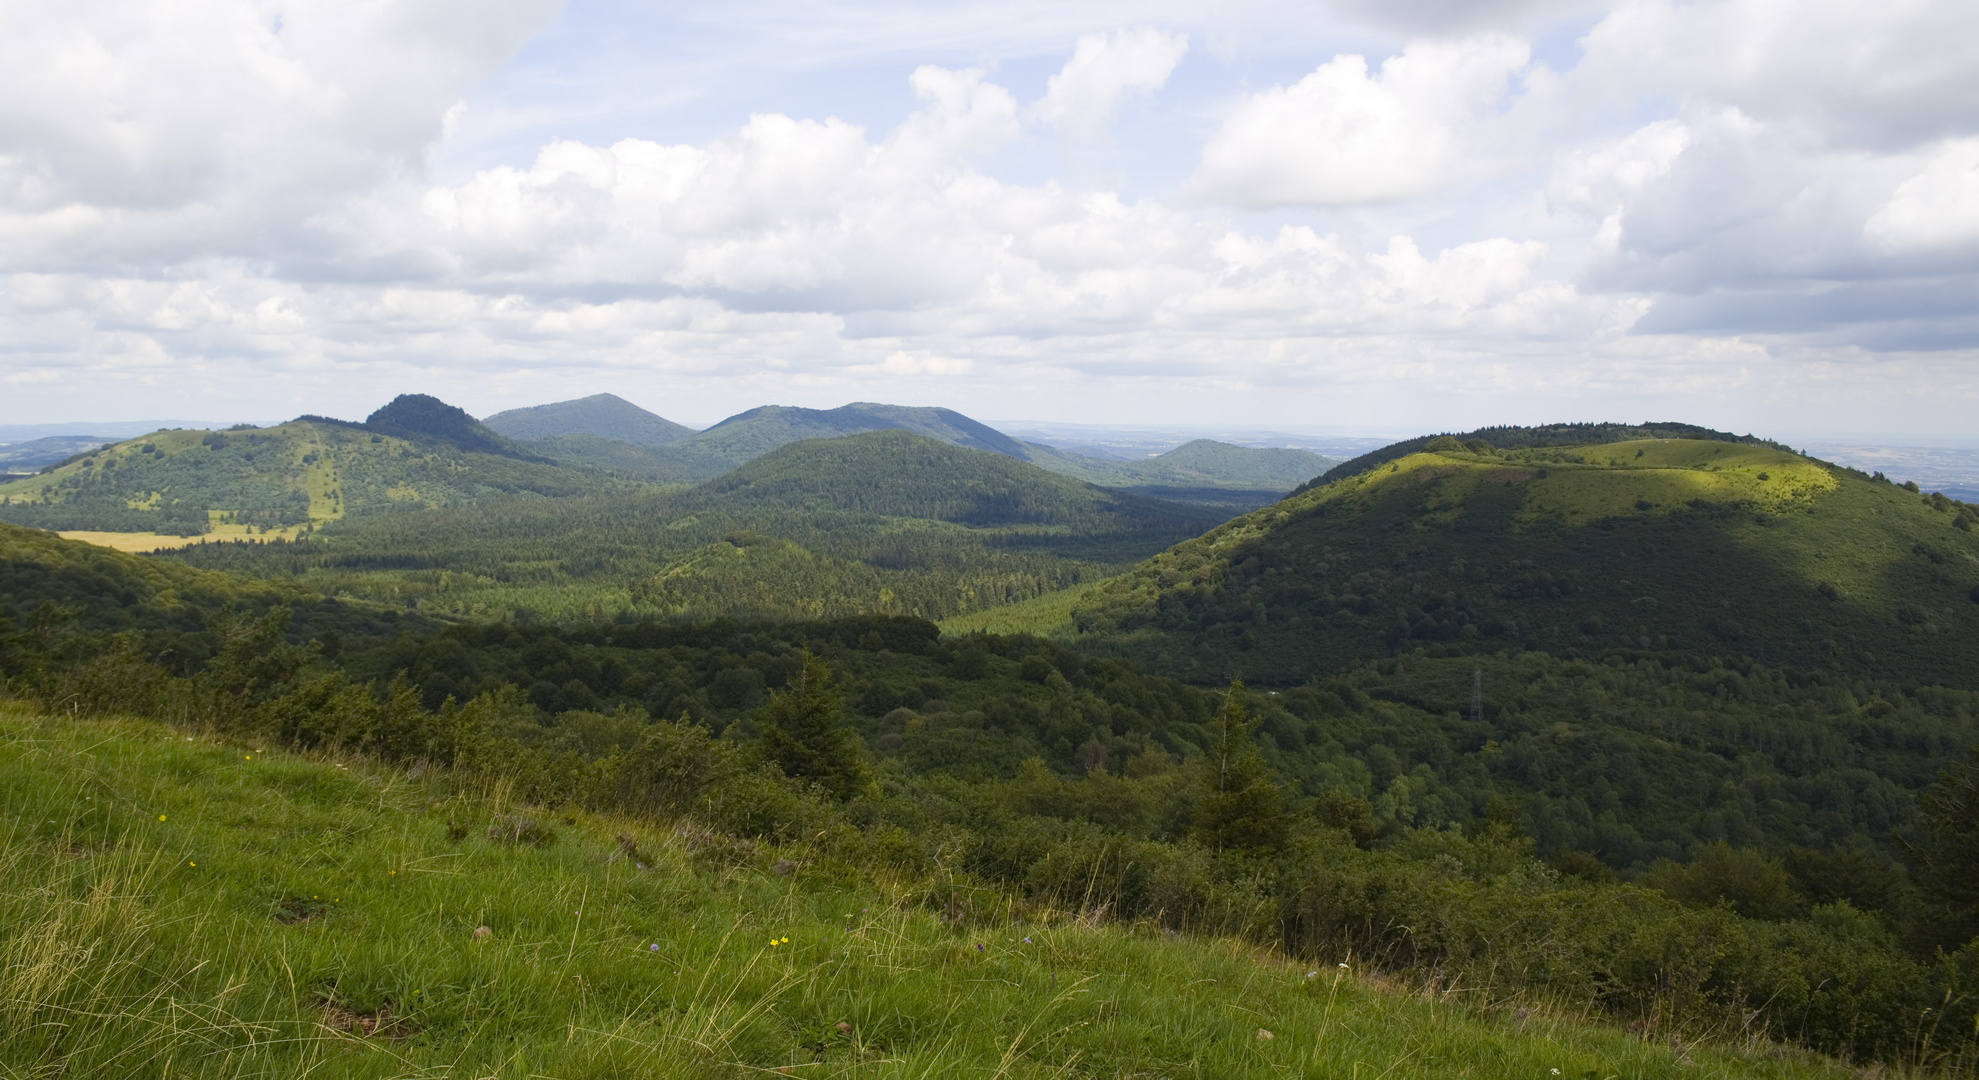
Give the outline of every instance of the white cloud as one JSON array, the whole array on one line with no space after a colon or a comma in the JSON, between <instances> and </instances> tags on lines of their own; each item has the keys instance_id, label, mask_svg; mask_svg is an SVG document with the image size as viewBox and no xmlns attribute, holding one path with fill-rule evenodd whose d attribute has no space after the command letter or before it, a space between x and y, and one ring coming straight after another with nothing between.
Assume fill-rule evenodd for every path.
<instances>
[{"instance_id":1,"label":"white cloud","mask_svg":"<svg viewBox=\"0 0 1979 1080\"><path fill-rule=\"evenodd\" d=\"M1033 108L1043 122L1070 134L1090 136L1102 129L1122 101L1131 94L1150 94L1162 86L1188 50L1187 34L1163 32L1150 27L1084 35L1077 42L1073 57L1048 81L1046 94Z\"/></svg>"},{"instance_id":2,"label":"white cloud","mask_svg":"<svg viewBox=\"0 0 1979 1080\"><path fill-rule=\"evenodd\" d=\"M1820 368L1819 392L1861 398L1881 370L1933 375L1945 415L1969 407L1979 261L1979 27L1965 4L1846 0L1622 0L1586 34L1574 66L1553 17L1581 0L1410 0L1362 20L1420 38L1345 37L1302 8L1269 0L1228 18L1171 8L1028 6L1024 18L834 6L803 18L757 7L789 45L813 19L832 47L781 63L860 87L819 106L748 65L688 67L733 86L646 114L634 101L680 90L627 78L618 110L567 114L561 131L433 176L434 143L529 99L515 87L563 78L592 58L536 50L494 106L473 85L556 12L555 0L374 0L338 7L316 0L87 1L0 9L0 274L0 379L38 386L36 401L129 402L140 412L164 393L296 402L288 411L363 412L401 389L458 390L470 408L644 386L642 401L692 419L801 392L809 404L912 395L991 416L1082 409L1082 393L1169 416L1230 402L1234 417L1291 416L1337 391L1344 422L1365 422L1364 395L1384 395L1414 424L1433 397L1517 403L1528 391L1632 402L1674 387L1713 407ZM1138 98L1161 122L1120 127L1123 191L1060 182L1051 139L1086 140ZM1041 76L1085 27L1163 26L1086 35L1028 108L985 72ZM890 98L864 88L864 72L913 71ZM711 7L681 19L704 32L737 18ZM1240 80L1283 72L1305 78L1246 94ZM1180 69L1191 44L1213 57Z\"/></svg>"},{"instance_id":3,"label":"white cloud","mask_svg":"<svg viewBox=\"0 0 1979 1080\"><path fill-rule=\"evenodd\" d=\"M1979 137L1949 140L1934 149L1921 172L1905 180L1865 223L1864 236L1874 245L1888 251L1901 251L1955 248L1979 241Z\"/></svg>"},{"instance_id":4,"label":"white cloud","mask_svg":"<svg viewBox=\"0 0 1979 1080\"><path fill-rule=\"evenodd\" d=\"M1668 176L1676 160L1693 139L1691 129L1680 120L1654 121L1621 139L1596 146L1570 148L1558 153L1545 191L1552 206L1610 219L1649 185Z\"/></svg>"},{"instance_id":5,"label":"white cloud","mask_svg":"<svg viewBox=\"0 0 1979 1080\"><path fill-rule=\"evenodd\" d=\"M1342 54L1292 85L1249 96L1230 115L1204 149L1191 189L1212 200L1250 207L1391 202L1420 197L1494 170L1502 159L1506 132L1493 121L1509 93L1512 79L1529 63L1530 47L1519 39L1493 33L1460 41L1414 42L1371 75L1364 56Z\"/></svg>"},{"instance_id":6,"label":"white cloud","mask_svg":"<svg viewBox=\"0 0 1979 1080\"><path fill-rule=\"evenodd\" d=\"M1597 24L1582 41L1584 56L1575 81L1586 94L1613 98L1672 94L1734 108L1761 121L1800 124L1829 144L1900 149L1972 127L1979 95L1979 4L1925 0L1690 0L1626 0Z\"/></svg>"},{"instance_id":7,"label":"white cloud","mask_svg":"<svg viewBox=\"0 0 1979 1080\"><path fill-rule=\"evenodd\" d=\"M355 4L315 0L139 0L80 0L61 4L12 4L0 9L0 262L19 268L167 262L216 254L275 254L298 241L295 224L311 210L393 177L417 175L452 106L558 12L559 0L409 0Z\"/></svg>"}]
</instances>

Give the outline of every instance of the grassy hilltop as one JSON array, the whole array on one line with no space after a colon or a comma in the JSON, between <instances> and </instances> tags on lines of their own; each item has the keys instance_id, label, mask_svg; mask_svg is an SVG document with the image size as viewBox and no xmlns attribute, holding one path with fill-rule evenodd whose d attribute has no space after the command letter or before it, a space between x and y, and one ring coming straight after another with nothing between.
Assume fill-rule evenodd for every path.
<instances>
[{"instance_id":1,"label":"grassy hilltop","mask_svg":"<svg viewBox=\"0 0 1979 1080\"><path fill-rule=\"evenodd\" d=\"M1968 1076L1979 1062L1979 739L1977 510L1752 440L1687 429L1562 428L1414 440L1244 518L1083 484L1019 460L896 429L787 444L697 489L484 497L405 513L353 513L302 542L214 546L173 558L136 558L0 525L0 701L0 911L0 1008L10 1009L0 1074L173 1073L717 1075L786 1068L828 1075L1835 1075L1777 1038L1879 1069ZM401 415L435 458L492 435L431 402ZM1063 622L1066 637L940 630L915 615L966 615L976 631ZM483 457L543 468L505 440ZM397 435L330 423L382 445Z\"/></svg>"},{"instance_id":2,"label":"grassy hilltop","mask_svg":"<svg viewBox=\"0 0 1979 1080\"><path fill-rule=\"evenodd\" d=\"M1743 1077L1812 1080L1849 1074L1810 1055L1673 1048L1521 1005L1461 994L1402 996L1361 970L1313 970L1237 942L1203 942L1078 920L1074 913L1026 903L952 919L917 898L928 886L910 874L875 874L807 845L738 845L655 821L575 812L545 816L492 789L444 776L415 779L350 755L298 756L138 723L59 722L0 705L0 1005L7 1019L0 1072L10 1076L408 1076L704 1077L791 1074L882 1077L1241 1076Z\"/></svg>"},{"instance_id":3,"label":"grassy hilltop","mask_svg":"<svg viewBox=\"0 0 1979 1080\"><path fill-rule=\"evenodd\" d=\"M1080 645L1132 655L1192 678L1229 676L1291 685L1363 661L1424 648L1432 655L1536 651L1572 656L1623 650L1714 655L1968 687L1979 685L1971 644L1979 638L1979 549L1974 510L1763 444L1676 439L1496 451L1447 439L1225 524L1091 593L1074 612Z\"/></svg>"},{"instance_id":4,"label":"grassy hilltop","mask_svg":"<svg viewBox=\"0 0 1979 1080\"><path fill-rule=\"evenodd\" d=\"M819 622L391 625L373 608L329 601L212 574L0 527L0 666L27 734L0 787L10 833L6 962L11 1001L49 1002L87 1024L34 1012L2 1050L88 1071L215 1047L207 1069L283 1072L299 1060L347 1072L444 1059L530 1073L557 1039L581 1074L641 1068L668 1033L732 1031L667 1059L683 1071L823 1062L925 1074L1351 1072L1522 1074L1532 1014L1584 1016L1654 1036L1587 1033L1581 1075L1656 1075L1691 1060L1741 1076L1821 1068L1803 1058L1708 1055L1761 1033L1866 1061L1970 1069L1979 961L1970 862L1975 766L1960 766L1979 708L1972 693L1642 659L1621 664L1531 655L1489 661L1524 689L1477 723L1436 702L1468 658L1411 656L1276 694L1217 693L1027 636L942 638L926 621L871 617ZM1342 1046L1317 1040L1346 1006L1295 997L1342 961L1360 982L1423 994L1435 1009L1369 997L1382 1021ZM1032 988L1041 973L1051 994L1132 985L1026 1044L1029 999L984 987ZM178 733L105 730L73 718L124 714L172 721ZM823 932L863 911L875 953ZM734 996L701 996L714 970L736 971ZM609 864L621 832L650 871ZM114 894L89 875L132 869ZM640 969L655 944L680 964ZM779 945L731 952L767 928Z\"/></svg>"}]
</instances>

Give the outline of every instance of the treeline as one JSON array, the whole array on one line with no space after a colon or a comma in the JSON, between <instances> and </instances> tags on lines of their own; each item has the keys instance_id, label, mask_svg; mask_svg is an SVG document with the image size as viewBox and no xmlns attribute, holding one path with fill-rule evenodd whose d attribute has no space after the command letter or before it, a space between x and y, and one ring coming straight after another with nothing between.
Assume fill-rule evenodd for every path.
<instances>
[{"instance_id":1,"label":"treeline","mask_svg":"<svg viewBox=\"0 0 1979 1080\"><path fill-rule=\"evenodd\" d=\"M1164 509L1149 519L1095 517L1080 523L973 525L936 519L705 500L686 505L676 496L649 494L603 499L522 499L345 520L294 543L185 550L168 557L191 565L292 581L329 596L341 594L464 617L510 617L518 610L552 621L627 618L814 618L881 611L937 619L1028 598L1105 576L1194 533L1204 522L1172 518Z\"/></svg>"},{"instance_id":2,"label":"treeline","mask_svg":"<svg viewBox=\"0 0 1979 1080\"><path fill-rule=\"evenodd\" d=\"M1039 643L1001 639L966 642L951 652L905 619L810 625L797 652L730 654L779 670L782 684L718 725L626 707L565 712L551 723L525 690L501 687L427 707L409 675L377 684L328 663L320 646L289 641L286 610L218 617L208 629L223 645L205 664L182 676L149 661L129 633L87 649L49 648L16 631L7 635L10 690L66 712L142 714L236 738L451 768L466 776L502 777L529 801L645 814L672 821L715 859L760 837L805 845L848 864L918 877L926 904L963 925L1015 893L1044 906L1187 932L1242 936L1318 962L1374 964L1405 980L1579 1007L1661 1039L1776 1037L1855 1059L1958 1070L1972 1067L1979 948L1963 943L1942 952L1907 947L1887 918L1840 896L1750 918L1718 898L1784 872L1779 862L1728 849L1663 875L1658 889L1565 874L1537 859L1508 802L1463 825L1380 826L1367 803L1341 791L1310 799L1275 782L1267 750L1268 705L1236 684L1221 692L1173 689L1105 660L1073 673L1162 728L1125 759L1091 757L1083 776L1028 757L1006 776L916 770L901 758L870 754L854 728L868 687L838 667L857 652L930 657L995 673L1004 662L1033 687L1073 683ZM1972 933L1972 842L1979 837L1978 766L1964 765L1932 790L1918 821L1920 884L1947 926ZM685 628L652 626L623 630L654 651L698 646ZM734 626L724 640L741 646L762 632ZM756 686L723 690L748 699Z\"/></svg>"}]
</instances>

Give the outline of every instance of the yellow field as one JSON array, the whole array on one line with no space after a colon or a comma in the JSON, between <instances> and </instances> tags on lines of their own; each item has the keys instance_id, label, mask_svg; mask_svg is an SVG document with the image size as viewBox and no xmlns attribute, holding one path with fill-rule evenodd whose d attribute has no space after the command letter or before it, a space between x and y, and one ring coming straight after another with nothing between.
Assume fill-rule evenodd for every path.
<instances>
[{"instance_id":1,"label":"yellow field","mask_svg":"<svg viewBox=\"0 0 1979 1080\"><path fill-rule=\"evenodd\" d=\"M302 532L301 527L289 527L261 532L251 532L249 526L214 524L204 536L186 537L152 533L129 533L86 531L62 531L57 534L64 538L133 553L143 553L184 548L207 542L229 541L239 539L294 539Z\"/></svg>"}]
</instances>

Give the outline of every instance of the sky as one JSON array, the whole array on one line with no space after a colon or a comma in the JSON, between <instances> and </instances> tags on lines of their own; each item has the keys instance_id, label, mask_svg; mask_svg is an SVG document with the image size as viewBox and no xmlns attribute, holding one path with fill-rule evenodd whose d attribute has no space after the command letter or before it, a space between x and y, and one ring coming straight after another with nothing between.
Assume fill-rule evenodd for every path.
<instances>
[{"instance_id":1,"label":"sky","mask_svg":"<svg viewBox=\"0 0 1979 1080\"><path fill-rule=\"evenodd\" d=\"M830 407L857 400L948 406L985 420L1397 433L1564 420L1678 420L1784 438L1979 445L1979 10L1970 0L1421 0L927 3L899 0L654 5L608 0L14 0L0 5L0 424L161 417L276 420L307 412L359 418L400 392L428 392L480 414L607 391L696 427L761 403Z\"/></svg>"}]
</instances>

